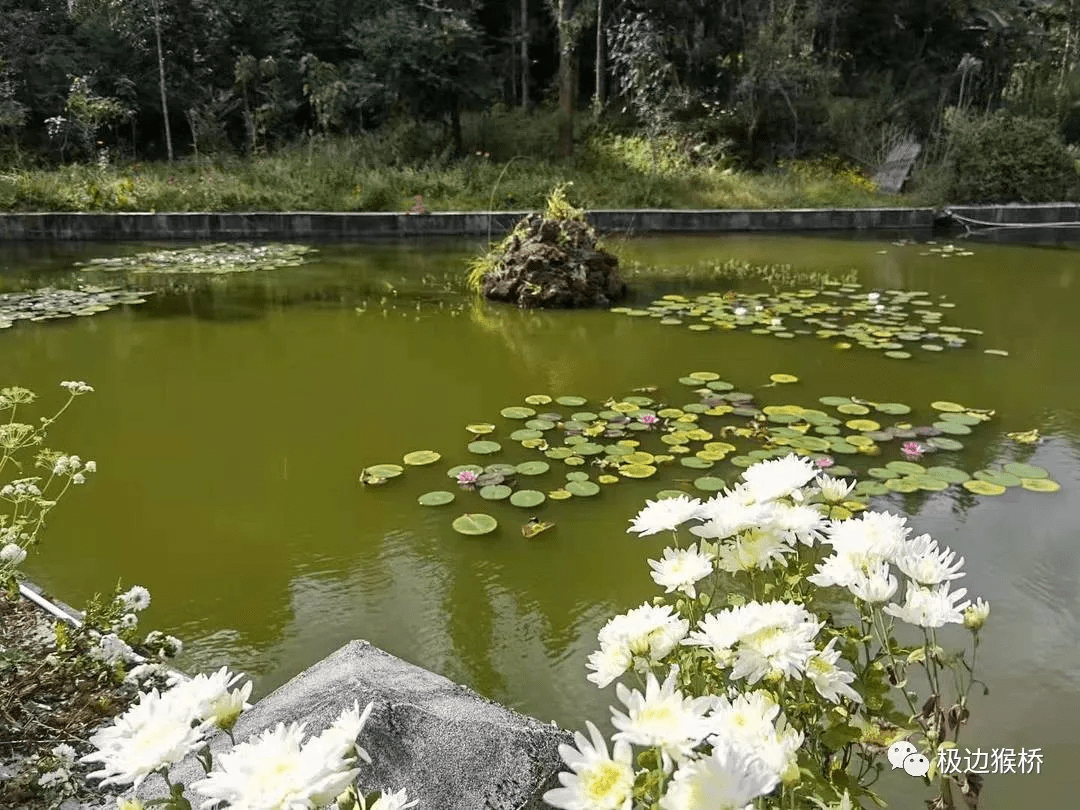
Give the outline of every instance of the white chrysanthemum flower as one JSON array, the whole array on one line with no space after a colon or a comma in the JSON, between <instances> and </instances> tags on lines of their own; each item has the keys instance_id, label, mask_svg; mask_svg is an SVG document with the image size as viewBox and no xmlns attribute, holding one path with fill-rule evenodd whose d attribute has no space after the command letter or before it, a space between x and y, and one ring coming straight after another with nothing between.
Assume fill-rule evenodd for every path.
<instances>
[{"instance_id":1,"label":"white chrysanthemum flower","mask_svg":"<svg viewBox=\"0 0 1080 810\"><path fill-rule=\"evenodd\" d=\"M718 547L716 558L716 567L732 573L759 569L768 570L774 563L785 564L785 556L794 553L794 549L786 543L782 535L768 528L763 527L748 530L735 539Z\"/></svg>"},{"instance_id":2,"label":"white chrysanthemum flower","mask_svg":"<svg viewBox=\"0 0 1080 810\"><path fill-rule=\"evenodd\" d=\"M321 747L324 751L324 757L328 759L346 759L357 756L370 765L372 761L367 750L357 744L357 740L370 716L374 707L374 702L369 702L362 713L359 707L358 701L354 701L354 706L343 710L327 729L307 743L307 747Z\"/></svg>"},{"instance_id":3,"label":"white chrysanthemum flower","mask_svg":"<svg viewBox=\"0 0 1080 810\"><path fill-rule=\"evenodd\" d=\"M911 530L906 525L906 518L888 513L876 512L864 512L858 518L831 522L825 541L834 547L837 553L855 556L874 557L879 560L892 561L901 548Z\"/></svg>"},{"instance_id":4,"label":"white chrysanthemum flower","mask_svg":"<svg viewBox=\"0 0 1080 810\"><path fill-rule=\"evenodd\" d=\"M676 686L678 667L673 667L661 685L652 672L648 673L645 693L629 689L621 683L616 685L616 691L619 699L628 710L624 713L612 708L612 723L618 731L612 739L644 747L658 747L666 761L682 761L712 730L705 717L714 702L711 697L686 697Z\"/></svg>"},{"instance_id":5,"label":"white chrysanthemum flower","mask_svg":"<svg viewBox=\"0 0 1080 810\"><path fill-rule=\"evenodd\" d=\"M771 771L752 753L718 741L709 756L687 761L679 767L660 802L661 810L746 810L756 797L770 793L779 782L777 775Z\"/></svg>"},{"instance_id":6,"label":"white chrysanthemum flower","mask_svg":"<svg viewBox=\"0 0 1080 810\"><path fill-rule=\"evenodd\" d=\"M845 583L851 593L857 598L868 603L877 604L888 601L895 593L898 587L898 579L892 574L888 563L882 562L876 565L868 566L868 570L859 569L854 570L849 581Z\"/></svg>"},{"instance_id":7,"label":"white chrysanthemum flower","mask_svg":"<svg viewBox=\"0 0 1080 810\"><path fill-rule=\"evenodd\" d=\"M755 504L743 489L737 489L711 498L701 505L699 517L704 521L701 525L691 527L690 532L698 537L710 540L723 540L755 527L763 525L771 519L773 504Z\"/></svg>"},{"instance_id":8,"label":"white chrysanthemum flower","mask_svg":"<svg viewBox=\"0 0 1080 810\"><path fill-rule=\"evenodd\" d=\"M128 613L123 615L122 615L115 625L117 628L125 630L134 629L138 624L138 617L133 613Z\"/></svg>"},{"instance_id":9,"label":"white chrysanthemum flower","mask_svg":"<svg viewBox=\"0 0 1080 810\"><path fill-rule=\"evenodd\" d=\"M803 623L794 625L773 624L744 635L740 640L731 674L732 679L744 678L751 684L767 676L773 677L780 675L789 678L800 678L810 658L815 652L812 641L820 629L820 623Z\"/></svg>"},{"instance_id":10,"label":"white chrysanthemum flower","mask_svg":"<svg viewBox=\"0 0 1080 810\"><path fill-rule=\"evenodd\" d=\"M90 650L90 656L109 665L126 661L133 653L132 648L116 634L110 633L101 636L98 640L98 644Z\"/></svg>"},{"instance_id":11,"label":"white chrysanthemum flower","mask_svg":"<svg viewBox=\"0 0 1080 810\"><path fill-rule=\"evenodd\" d=\"M660 499L656 501L647 501L646 505L631 521L631 526L627 533L636 533L640 536L646 536L673 529L696 517L701 506L700 500L690 498L684 494L677 497Z\"/></svg>"},{"instance_id":12,"label":"white chrysanthemum flower","mask_svg":"<svg viewBox=\"0 0 1080 810\"><path fill-rule=\"evenodd\" d=\"M926 628L937 628L949 623L963 623L963 612L970 604L968 600L962 601L967 589L962 588L950 593L947 582L930 589L918 587L911 583L907 588L906 597L904 605L890 604L884 607L884 612L908 623Z\"/></svg>"},{"instance_id":13,"label":"white chrysanthemum flower","mask_svg":"<svg viewBox=\"0 0 1080 810\"><path fill-rule=\"evenodd\" d=\"M792 496L798 499L802 487L814 479L819 470L810 459L790 454L782 458L758 462L745 470L742 475L747 489L757 502L765 502L788 496Z\"/></svg>"},{"instance_id":14,"label":"white chrysanthemum flower","mask_svg":"<svg viewBox=\"0 0 1080 810\"><path fill-rule=\"evenodd\" d=\"M782 502L773 503L769 519L773 527L782 533L786 540L790 543L801 543L808 546L813 546L823 538L823 532L828 522L824 516L816 509L812 507L801 505L792 506Z\"/></svg>"},{"instance_id":15,"label":"white chrysanthemum flower","mask_svg":"<svg viewBox=\"0 0 1080 810\"><path fill-rule=\"evenodd\" d=\"M25 559L27 555L26 551L19 545L15 543L7 543L0 551L0 563L10 563L13 567L20 565Z\"/></svg>"},{"instance_id":16,"label":"white chrysanthemum flower","mask_svg":"<svg viewBox=\"0 0 1080 810\"><path fill-rule=\"evenodd\" d=\"M141 695L137 703L107 726L94 734L89 741L97 750L82 758L81 762L101 762L101 769L88 775L92 779L102 778L101 785L114 784L132 784L136 789L150 773L179 762L202 745L211 727L209 723L193 726L191 716L184 706L159 694L156 689Z\"/></svg>"},{"instance_id":17,"label":"white chrysanthemum flower","mask_svg":"<svg viewBox=\"0 0 1080 810\"><path fill-rule=\"evenodd\" d=\"M707 647L719 667L729 667L734 659L734 647L741 635L743 628L741 608L722 610L705 616L698 622L698 629L690 632L682 642L683 645Z\"/></svg>"},{"instance_id":18,"label":"white chrysanthemum flower","mask_svg":"<svg viewBox=\"0 0 1080 810\"><path fill-rule=\"evenodd\" d=\"M76 760L77 754L74 748L67 744L61 744L51 749L51 754L59 760L69 766L74 764Z\"/></svg>"},{"instance_id":19,"label":"white chrysanthemum flower","mask_svg":"<svg viewBox=\"0 0 1080 810\"><path fill-rule=\"evenodd\" d=\"M564 762L571 768L571 772L561 772L558 777L562 787L547 791L542 798L551 806L565 810L631 810L633 803L634 770L632 749L628 743L616 741L613 747L613 757L609 755L606 741L593 722L586 722L592 742L579 732L574 735L577 748L561 743L558 749Z\"/></svg>"},{"instance_id":20,"label":"white chrysanthemum flower","mask_svg":"<svg viewBox=\"0 0 1080 810\"><path fill-rule=\"evenodd\" d=\"M237 810L255 810L259 808L311 808L328 802L347 788L360 770L350 767L352 759L327 760L322 746L302 746L305 725L279 723L276 728L267 730L216 757L214 769L204 779L194 782L191 787L206 798L200 807L209 808L223 802Z\"/></svg>"},{"instance_id":21,"label":"white chrysanthemum flower","mask_svg":"<svg viewBox=\"0 0 1080 810\"><path fill-rule=\"evenodd\" d=\"M822 497L826 502L835 503L842 501L850 494L856 485L856 480L848 481L844 479L832 477L824 474L819 474L817 484Z\"/></svg>"},{"instance_id":22,"label":"white chrysanthemum flower","mask_svg":"<svg viewBox=\"0 0 1080 810\"><path fill-rule=\"evenodd\" d=\"M143 586L135 585L126 592L120 595L119 599L127 610L137 612L144 610L149 607L151 600L149 591Z\"/></svg>"},{"instance_id":23,"label":"white chrysanthemum flower","mask_svg":"<svg viewBox=\"0 0 1080 810\"><path fill-rule=\"evenodd\" d=\"M646 656L653 661L658 661L666 656L685 636L689 628L688 621L678 616L670 605L657 606L645 603L624 614L612 617L598 633L598 639L602 645L612 645L625 646L634 656Z\"/></svg>"},{"instance_id":24,"label":"white chrysanthemum flower","mask_svg":"<svg viewBox=\"0 0 1080 810\"><path fill-rule=\"evenodd\" d=\"M976 601L966 608L963 613L963 623L966 628L976 631L981 629L989 615L990 611L990 605L979 596Z\"/></svg>"},{"instance_id":25,"label":"white chrysanthemum flower","mask_svg":"<svg viewBox=\"0 0 1080 810\"><path fill-rule=\"evenodd\" d=\"M955 560L956 554L949 549L939 550L937 543L927 534L923 534L906 543L895 557L896 566L913 581L923 586L936 585L965 576L961 569L964 563L964 557Z\"/></svg>"},{"instance_id":26,"label":"white chrysanthemum flower","mask_svg":"<svg viewBox=\"0 0 1080 810\"><path fill-rule=\"evenodd\" d=\"M38 787L46 788L61 784L67 781L71 778L71 773L64 767L60 767L42 774L37 780Z\"/></svg>"},{"instance_id":27,"label":"white chrysanthemum flower","mask_svg":"<svg viewBox=\"0 0 1080 810\"><path fill-rule=\"evenodd\" d=\"M648 560L649 567L653 569L652 578L658 585L666 588L665 592L670 593L677 590L687 594L691 598L696 598L696 590L695 583L708 576L714 571L709 557L699 551L696 543L685 549L665 548L662 560Z\"/></svg>"},{"instance_id":28,"label":"white chrysanthemum flower","mask_svg":"<svg viewBox=\"0 0 1080 810\"><path fill-rule=\"evenodd\" d=\"M368 810L406 810L417 805L420 801L416 799L408 800L406 789L402 790L394 793L388 793L384 792L371 806Z\"/></svg>"},{"instance_id":29,"label":"white chrysanthemum flower","mask_svg":"<svg viewBox=\"0 0 1080 810\"><path fill-rule=\"evenodd\" d=\"M839 668L836 663L842 654L835 647L837 639L833 638L827 646L809 659L805 672L807 679L811 681L821 696L834 703L839 703L841 696L856 702L862 702L861 696L849 685L854 679L854 673Z\"/></svg>"},{"instance_id":30,"label":"white chrysanthemum flower","mask_svg":"<svg viewBox=\"0 0 1080 810\"><path fill-rule=\"evenodd\" d=\"M606 687L627 671L633 665L633 656L625 646L617 645L608 645L590 654L586 666L591 672L585 677L602 689Z\"/></svg>"},{"instance_id":31,"label":"white chrysanthemum flower","mask_svg":"<svg viewBox=\"0 0 1080 810\"><path fill-rule=\"evenodd\" d=\"M232 673L226 667L222 667L212 675L200 674L175 686L165 694L166 698L176 702L187 710L192 718L202 721L211 721L222 729L230 730L241 712L251 707L246 701L250 696L252 685L250 680L238 689L232 690L233 686L246 676Z\"/></svg>"},{"instance_id":32,"label":"white chrysanthemum flower","mask_svg":"<svg viewBox=\"0 0 1080 810\"><path fill-rule=\"evenodd\" d=\"M723 698L716 698L713 714L710 719L715 732L709 739L710 743L722 742L754 754L762 760L768 770L781 779L790 780L798 776L798 765L797 754L803 740L803 735L789 726L776 701L768 692L757 690L748 693L738 694L730 701Z\"/></svg>"}]
</instances>

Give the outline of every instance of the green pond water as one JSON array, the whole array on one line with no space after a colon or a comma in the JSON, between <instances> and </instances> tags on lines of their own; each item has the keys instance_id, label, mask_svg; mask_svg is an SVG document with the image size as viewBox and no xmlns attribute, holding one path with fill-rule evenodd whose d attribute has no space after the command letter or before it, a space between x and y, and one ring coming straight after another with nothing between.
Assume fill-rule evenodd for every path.
<instances>
[{"instance_id":1,"label":"green pond water","mask_svg":"<svg viewBox=\"0 0 1080 810\"><path fill-rule=\"evenodd\" d=\"M306 266L181 281L138 306L50 323L19 322L0 333L0 385L24 385L60 402L59 380L84 379L95 387L55 428L50 444L98 461L99 472L55 511L43 546L25 564L30 577L73 605L122 581L149 587L154 601L142 620L186 641L181 667L192 671L227 665L254 675L257 695L265 694L348 641L359 637L524 712L571 728L606 719L615 694L586 682L585 660L605 619L658 594L645 560L661 553L664 540L627 535L627 520L672 479L706 474L677 467L648 481L624 480L595 496L522 509L459 492L444 470L479 459L467 452L466 423L493 422L505 437L513 428L498 413L532 394L579 395L596 411L604 400L650 385L672 406L697 398L676 380L694 370L711 370L767 403L813 406L825 394L907 403L927 422L931 400L951 400L997 413L975 430L951 461L971 471L997 461L1023 460L1046 468L1063 490L1049 495L1011 488L1001 497L973 497L961 489L874 498L872 506L909 513L913 526L967 557L965 586L994 606L979 658L991 695L975 698L965 746L1043 750L1041 774L987 775L982 807L1061 806L1080 747L1075 719L1080 713L1080 373L1080 251L961 242L974 256L943 258L925 246L817 237L731 236L643 238L621 244L624 258L668 270L631 273L637 307L662 296L727 290L733 283L685 268L737 259L841 276L854 272L865 288L921 290L954 303L946 322L983 331L961 348L896 360L859 348L843 352L811 335L785 340L742 332L701 331L611 312L525 312L471 302L456 280L479 242L323 245ZM2 290L71 282L74 261L146 250L146 245L0 245ZM360 470L419 449L437 450L444 458L377 488L358 484ZM487 538L463 538L449 524L464 511L488 511L502 526ZM922 789L913 778L890 776L885 788L901 808L921 803ZM457 490L457 502L437 509L417 506L417 495L433 489ZM1034 449L1014 444L1004 434L1036 428L1046 439ZM518 529L533 514L557 526L529 541ZM535 457L505 438L503 452L478 463ZM566 472L554 461L535 488L554 490ZM776 371L798 376L796 384L762 388ZM714 473L732 481L739 470L721 461ZM738 281L740 292L767 288Z\"/></svg>"}]
</instances>

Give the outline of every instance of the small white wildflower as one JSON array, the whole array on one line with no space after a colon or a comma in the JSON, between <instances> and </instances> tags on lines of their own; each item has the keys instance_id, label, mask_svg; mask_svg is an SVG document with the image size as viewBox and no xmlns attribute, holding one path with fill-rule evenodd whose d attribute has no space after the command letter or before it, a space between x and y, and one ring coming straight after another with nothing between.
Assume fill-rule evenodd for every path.
<instances>
[{"instance_id":1,"label":"small white wildflower","mask_svg":"<svg viewBox=\"0 0 1080 810\"><path fill-rule=\"evenodd\" d=\"M80 472L81 473L75 473L72 477L72 483L76 485L80 485L85 483L86 479L84 475Z\"/></svg>"},{"instance_id":2,"label":"small white wildflower","mask_svg":"<svg viewBox=\"0 0 1080 810\"><path fill-rule=\"evenodd\" d=\"M13 543L7 543L0 551L0 562L5 563L10 563L13 567L20 565L27 555L26 551L20 545Z\"/></svg>"},{"instance_id":3,"label":"small white wildflower","mask_svg":"<svg viewBox=\"0 0 1080 810\"><path fill-rule=\"evenodd\" d=\"M85 472L96 473L97 469L96 461L90 460L85 463L83 468Z\"/></svg>"},{"instance_id":4,"label":"small white wildflower","mask_svg":"<svg viewBox=\"0 0 1080 810\"><path fill-rule=\"evenodd\" d=\"M59 384L73 395L77 395L94 392L94 388L82 381L64 381Z\"/></svg>"},{"instance_id":5,"label":"small white wildflower","mask_svg":"<svg viewBox=\"0 0 1080 810\"><path fill-rule=\"evenodd\" d=\"M70 765L74 763L77 755L75 749L71 746L67 744L61 744L52 749L51 754L59 760Z\"/></svg>"},{"instance_id":6,"label":"small white wildflower","mask_svg":"<svg viewBox=\"0 0 1080 810\"><path fill-rule=\"evenodd\" d=\"M120 595L119 599L122 603L129 611L138 612L146 609L150 605L151 599L149 591L143 586L135 585L126 592ZM151 639L149 635L146 641L150 642Z\"/></svg>"},{"instance_id":7,"label":"small white wildflower","mask_svg":"<svg viewBox=\"0 0 1080 810\"><path fill-rule=\"evenodd\" d=\"M978 597L973 603L964 610L963 615L963 623L965 627L976 632L981 629L989 615L990 611L990 605L982 597Z\"/></svg>"},{"instance_id":8,"label":"small white wildflower","mask_svg":"<svg viewBox=\"0 0 1080 810\"><path fill-rule=\"evenodd\" d=\"M70 772L65 767L59 767L40 776L37 781L38 785L43 788L47 788L51 786L61 784L69 780L71 776Z\"/></svg>"},{"instance_id":9,"label":"small white wildflower","mask_svg":"<svg viewBox=\"0 0 1080 810\"><path fill-rule=\"evenodd\" d=\"M133 613L124 614L117 622L115 626L122 629L132 629L136 627L138 623L138 617Z\"/></svg>"}]
</instances>

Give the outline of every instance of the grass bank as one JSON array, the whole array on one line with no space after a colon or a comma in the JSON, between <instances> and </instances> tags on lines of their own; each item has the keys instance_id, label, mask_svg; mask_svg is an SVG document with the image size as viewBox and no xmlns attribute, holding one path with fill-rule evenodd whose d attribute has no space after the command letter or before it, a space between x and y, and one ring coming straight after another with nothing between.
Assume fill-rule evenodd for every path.
<instances>
[{"instance_id":1,"label":"grass bank","mask_svg":"<svg viewBox=\"0 0 1080 810\"><path fill-rule=\"evenodd\" d=\"M465 158L450 159L444 155L415 160L388 153L387 134L361 138L316 139L257 157L215 156L191 157L172 163L105 162L48 168L0 168L0 211L34 211L407 211L419 194L430 211L539 209L553 186L569 181L574 202L587 208L781 208L860 207L934 204L923 197L880 195L862 174L831 162L797 162L763 173L748 173L714 164L695 164L669 143L628 136L594 135L583 140L572 159L512 154L513 144L469 151ZM485 146L483 138L474 138L475 146Z\"/></svg>"}]
</instances>

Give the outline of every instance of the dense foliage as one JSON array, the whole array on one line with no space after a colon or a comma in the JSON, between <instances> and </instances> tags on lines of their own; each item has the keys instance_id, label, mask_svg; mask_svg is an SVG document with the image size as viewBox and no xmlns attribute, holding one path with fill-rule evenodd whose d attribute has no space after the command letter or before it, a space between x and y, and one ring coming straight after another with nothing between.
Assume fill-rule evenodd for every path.
<instances>
[{"instance_id":1,"label":"dense foliage","mask_svg":"<svg viewBox=\"0 0 1080 810\"><path fill-rule=\"evenodd\" d=\"M98 162L263 153L316 136L393 130L398 165L445 164L480 149L500 159L565 155L585 134L566 118L591 105L608 131L675 139L684 154L700 164L763 168L786 160L835 155L860 170L872 169L899 140L913 136L924 144L924 164L943 167L970 138L949 139L947 120L958 112L973 122L998 111L1051 121L1037 133L1080 138L1080 0L843 0L721 0L524 0L504 4L486 0L69 0L0 0L0 165L33 162ZM558 135L537 139L511 110L539 106L560 112Z\"/></svg>"}]
</instances>

